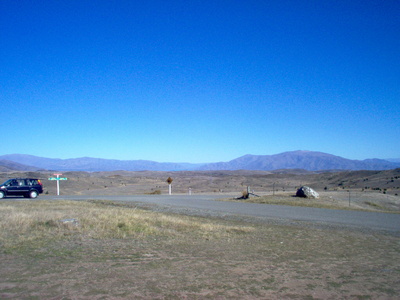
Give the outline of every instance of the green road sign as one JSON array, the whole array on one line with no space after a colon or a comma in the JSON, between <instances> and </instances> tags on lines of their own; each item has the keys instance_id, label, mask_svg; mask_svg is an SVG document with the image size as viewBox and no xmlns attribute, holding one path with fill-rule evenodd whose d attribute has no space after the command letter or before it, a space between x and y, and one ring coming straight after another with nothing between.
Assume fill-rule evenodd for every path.
<instances>
[{"instance_id":1,"label":"green road sign","mask_svg":"<svg viewBox=\"0 0 400 300\"><path fill-rule=\"evenodd\" d=\"M52 178L48 178L48 180L67 180L67 178L60 178L50 177Z\"/></svg>"}]
</instances>

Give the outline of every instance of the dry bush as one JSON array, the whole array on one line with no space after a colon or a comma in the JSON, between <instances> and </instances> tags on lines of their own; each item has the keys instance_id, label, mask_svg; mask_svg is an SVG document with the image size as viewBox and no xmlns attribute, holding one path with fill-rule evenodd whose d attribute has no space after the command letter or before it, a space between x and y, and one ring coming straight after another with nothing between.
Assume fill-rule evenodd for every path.
<instances>
[{"instance_id":1,"label":"dry bush","mask_svg":"<svg viewBox=\"0 0 400 300\"><path fill-rule=\"evenodd\" d=\"M153 191L147 194L151 195L158 195L162 194L161 190L158 189Z\"/></svg>"}]
</instances>

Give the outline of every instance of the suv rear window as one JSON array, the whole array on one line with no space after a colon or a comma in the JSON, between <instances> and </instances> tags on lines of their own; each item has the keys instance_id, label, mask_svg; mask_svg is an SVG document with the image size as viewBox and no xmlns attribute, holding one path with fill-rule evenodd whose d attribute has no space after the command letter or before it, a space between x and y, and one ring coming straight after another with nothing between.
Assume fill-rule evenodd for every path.
<instances>
[{"instance_id":1,"label":"suv rear window","mask_svg":"<svg viewBox=\"0 0 400 300\"><path fill-rule=\"evenodd\" d=\"M26 184L24 179L16 179L18 187L19 186L25 186Z\"/></svg>"},{"instance_id":2,"label":"suv rear window","mask_svg":"<svg viewBox=\"0 0 400 300\"><path fill-rule=\"evenodd\" d=\"M26 182L27 185L36 185L40 184L39 181L40 180L34 179L27 179Z\"/></svg>"}]
</instances>

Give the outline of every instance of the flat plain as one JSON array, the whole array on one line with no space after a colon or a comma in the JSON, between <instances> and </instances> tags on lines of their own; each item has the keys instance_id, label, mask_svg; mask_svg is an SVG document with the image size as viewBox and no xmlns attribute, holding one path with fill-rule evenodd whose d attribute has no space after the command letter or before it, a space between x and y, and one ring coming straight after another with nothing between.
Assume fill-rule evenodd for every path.
<instances>
[{"instance_id":1,"label":"flat plain","mask_svg":"<svg viewBox=\"0 0 400 300\"><path fill-rule=\"evenodd\" d=\"M73 201L57 200L54 183L46 180L50 174L8 174L0 174L6 178L32 176L44 179L46 197L31 200L6 198L0 202L0 298L8 299L232 299L398 299L400 295L400 245L399 232L368 232L345 228L325 228L297 226L293 224L261 224L248 220L236 220L213 217L188 216L142 208L135 205L104 200ZM190 172L155 172L67 173L68 181L60 182L61 194L113 195L168 193L167 177L173 178L173 193L216 193L226 201L243 201L236 199L248 187L261 197L252 197L246 200L261 203L313 206L328 205L333 209L348 209L350 196L350 209L398 212L399 204L396 187L399 183L398 170L380 172L308 174L276 174L245 171L195 174ZM322 195L319 200L298 199L292 196L299 185L309 185Z\"/></svg>"}]
</instances>

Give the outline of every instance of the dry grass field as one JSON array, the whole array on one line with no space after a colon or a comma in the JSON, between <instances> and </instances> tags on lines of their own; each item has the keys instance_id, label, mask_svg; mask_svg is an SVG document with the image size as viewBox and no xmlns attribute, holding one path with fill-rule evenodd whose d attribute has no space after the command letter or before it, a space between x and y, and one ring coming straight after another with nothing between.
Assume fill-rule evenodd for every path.
<instances>
[{"instance_id":1,"label":"dry grass field","mask_svg":"<svg viewBox=\"0 0 400 300\"><path fill-rule=\"evenodd\" d=\"M148 171L138 172L117 171L111 172L65 172L61 177L68 177L67 181L60 181L60 195L129 195L152 194L168 194L168 185L166 181L169 176L173 179L172 186L173 194L205 194L214 194L222 198L231 198L240 197L247 187L256 194L264 197L258 198L252 198L245 201L273 204L295 205L347 209L358 209L376 211L389 211L396 212L400 211L400 169L384 171L356 171L315 173L298 170L284 170L272 172L260 171L215 171L193 172L152 172ZM48 177L53 177L52 172L0 172L0 181L15 177L34 177L42 179L44 186L44 194L49 196L56 195L57 190L56 181L49 181ZM292 197L301 185L308 185L320 194L320 199L312 201Z\"/></svg>"},{"instance_id":2,"label":"dry grass field","mask_svg":"<svg viewBox=\"0 0 400 300\"><path fill-rule=\"evenodd\" d=\"M46 180L52 173L2 173L0 179L29 176L43 178L47 199L16 201L7 198L0 201L0 299L398 299L400 295L400 239L397 233L368 232L347 229L307 227L292 225L260 224L246 221L188 216L145 210L132 204L103 201L80 202L57 200L55 182ZM168 187L165 181L169 176L173 178L173 193L187 193L190 186L192 193L214 193L229 201L240 201L234 198L249 186L262 197L252 197L246 201L261 203L399 212L398 170L380 172L352 172L313 174L274 174L266 172L115 172L105 173L65 172L68 181L60 182L61 194L110 195L149 194L157 192L168 193ZM310 185L322 195L319 200L305 200L292 197L299 185Z\"/></svg>"},{"instance_id":3,"label":"dry grass field","mask_svg":"<svg viewBox=\"0 0 400 300\"><path fill-rule=\"evenodd\" d=\"M12 201L3 199L0 203L0 299L397 299L400 295L400 242L398 236L373 232L369 233L347 230L334 230L277 225L255 224L237 221L176 215L143 210L131 205L102 201L79 202L56 200ZM72 218L76 221L67 223Z\"/></svg>"},{"instance_id":4,"label":"dry grass field","mask_svg":"<svg viewBox=\"0 0 400 300\"><path fill-rule=\"evenodd\" d=\"M295 192L297 188L303 185L307 185L319 192L324 191L343 191L380 193L386 195L400 196L400 169L384 171L359 171L327 172L323 173L309 172L303 170L253 171L238 170L239 171L165 172L144 171L138 172L117 171L111 172L64 172L61 177L68 177L67 181L60 181L60 192L65 195L78 194L96 194L107 195L116 194L120 195L135 194L147 194L159 191L164 194L168 194L168 185L166 181L169 176L173 179L172 185L174 193L188 193L189 189L194 193L240 193L248 186L258 194L268 194L274 192ZM0 172L0 181L2 182L9 178L20 177L35 177L43 180L46 194L56 195L56 182L47 180L54 172Z\"/></svg>"}]
</instances>

